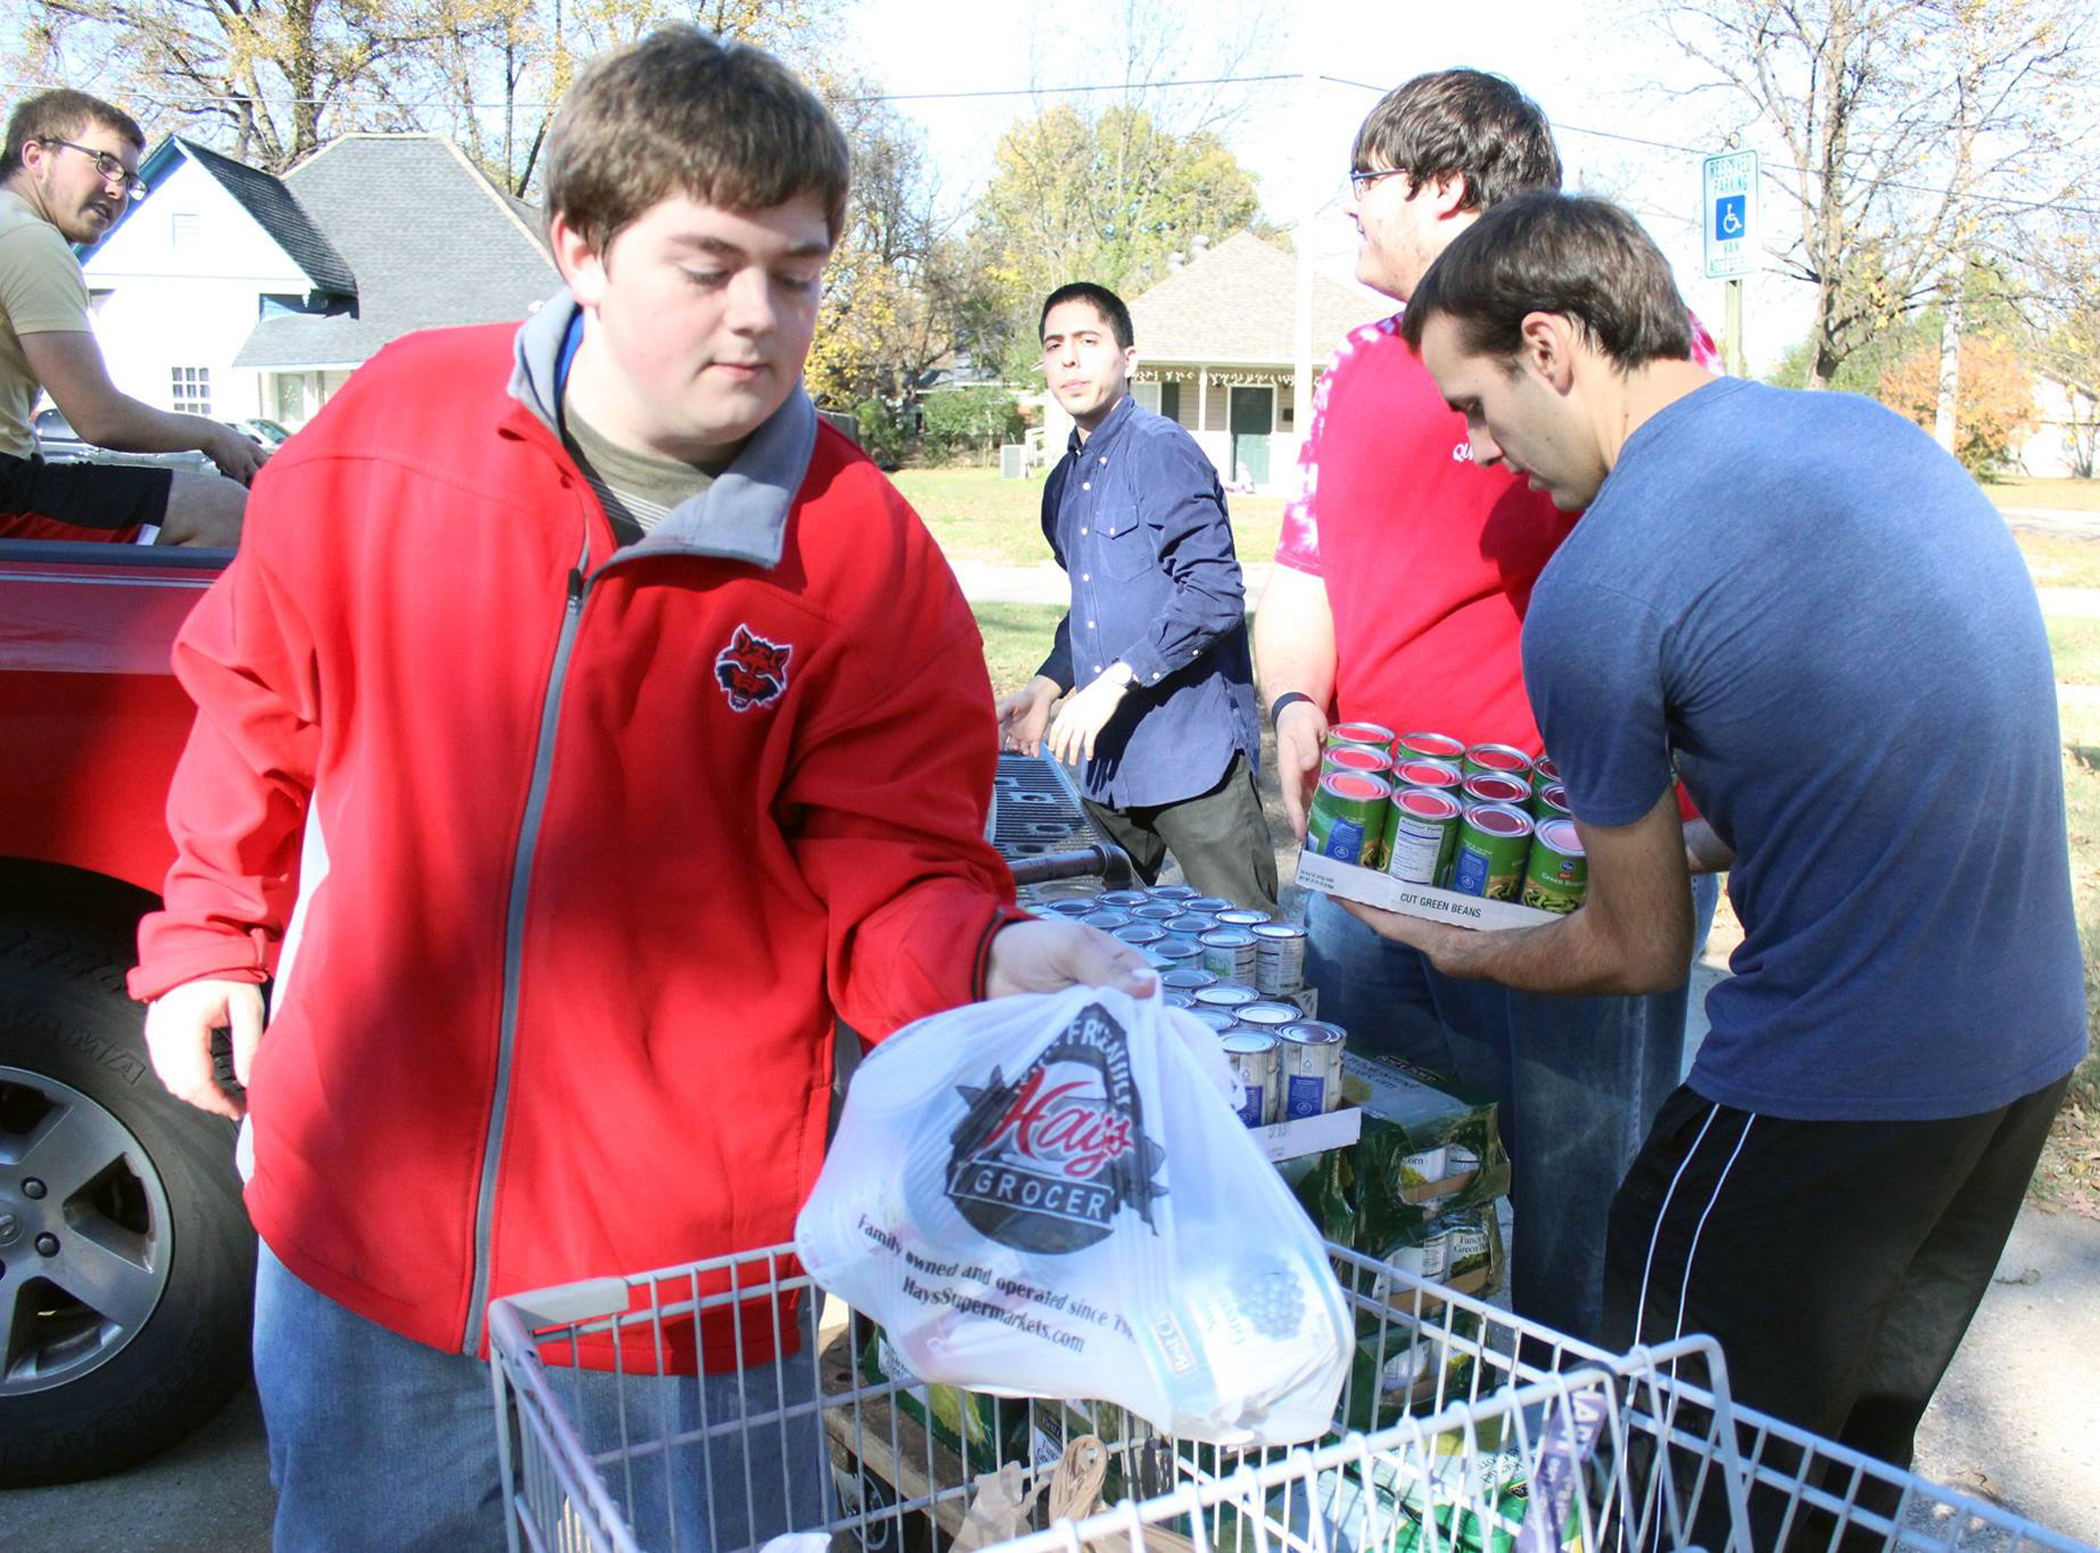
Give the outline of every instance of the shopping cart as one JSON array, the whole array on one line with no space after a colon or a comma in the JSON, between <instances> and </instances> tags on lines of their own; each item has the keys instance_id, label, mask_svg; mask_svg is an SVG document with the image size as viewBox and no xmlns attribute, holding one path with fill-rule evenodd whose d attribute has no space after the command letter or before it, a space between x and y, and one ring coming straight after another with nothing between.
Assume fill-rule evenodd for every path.
<instances>
[{"instance_id":1,"label":"shopping cart","mask_svg":"<svg viewBox=\"0 0 2100 1553\"><path fill-rule=\"evenodd\" d=\"M996 1397L922 1385L887 1362L880 1332L815 1289L784 1247L623 1279L597 1280L494 1302L490 1325L501 1462L514 1550L729 1549L759 1545L779 1531L828 1532L833 1549L920 1553L999 1544L1003 1553L1090 1549L1242 1553L1551 1553L1560 1549L1732 1548L2077 1549L2070 1540L1731 1403L1716 1345L1698 1338L1613 1356L1359 1254L1330 1245L1331 1262L1356 1318L1356 1352L1331 1435L1310 1449L1238 1451L1169 1438L1118 1407ZM654 1373L662 1356L690 1349L697 1330L705 1347L771 1355L802 1343L794 1357L735 1380L667 1380Z\"/></svg>"}]
</instances>

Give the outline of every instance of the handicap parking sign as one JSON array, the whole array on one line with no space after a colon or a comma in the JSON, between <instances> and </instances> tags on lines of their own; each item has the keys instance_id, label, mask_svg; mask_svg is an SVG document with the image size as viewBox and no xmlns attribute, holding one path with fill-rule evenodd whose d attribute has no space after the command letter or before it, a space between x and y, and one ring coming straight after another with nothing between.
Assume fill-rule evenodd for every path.
<instances>
[{"instance_id":1,"label":"handicap parking sign","mask_svg":"<svg viewBox=\"0 0 2100 1553\"><path fill-rule=\"evenodd\" d=\"M1704 159L1702 180L1704 271L1706 278L1732 278L1751 272L1757 264L1755 225L1757 218L1758 157L1755 151L1726 153Z\"/></svg>"}]
</instances>

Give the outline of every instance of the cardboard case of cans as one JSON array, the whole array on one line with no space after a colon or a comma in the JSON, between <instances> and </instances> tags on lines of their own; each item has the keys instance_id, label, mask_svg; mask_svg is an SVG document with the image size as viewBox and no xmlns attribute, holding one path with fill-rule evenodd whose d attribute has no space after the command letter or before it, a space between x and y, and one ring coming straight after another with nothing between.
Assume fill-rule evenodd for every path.
<instances>
[{"instance_id":1,"label":"cardboard case of cans","mask_svg":"<svg viewBox=\"0 0 2100 1553\"><path fill-rule=\"evenodd\" d=\"M1370 723L1344 723L1330 730L1310 811L1305 852L1429 891L1516 904L1544 913L1564 914L1581 905L1587 886L1586 861L1554 765L1508 744L1487 743L1467 747L1448 735L1426 732L1404 734Z\"/></svg>"},{"instance_id":2,"label":"cardboard case of cans","mask_svg":"<svg viewBox=\"0 0 2100 1553\"><path fill-rule=\"evenodd\" d=\"M1344 1057L1344 1095L1361 1111L1358 1143L1317 1156L1294 1189L1325 1237L1373 1256L1383 1256L1437 1220L1507 1195L1511 1165L1500 1138L1495 1100L1398 1058L1351 1053Z\"/></svg>"}]
</instances>

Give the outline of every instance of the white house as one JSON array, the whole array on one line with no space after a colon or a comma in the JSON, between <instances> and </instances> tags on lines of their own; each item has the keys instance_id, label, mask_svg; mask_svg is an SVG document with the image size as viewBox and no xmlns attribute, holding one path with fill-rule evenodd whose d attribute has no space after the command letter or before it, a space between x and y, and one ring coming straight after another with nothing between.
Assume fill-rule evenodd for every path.
<instances>
[{"instance_id":1,"label":"white house","mask_svg":"<svg viewBox=\"0 0 2100 1553\"><path fill-rule=\"evenodd\" d=\"M257 415L295 427L311 416L355 368L390 340L417 329L520 318L560 284L533 210L494 187L452 144L430 134L354 135L332 142L279 178L180 138L166 140L141 166L149 191L83 261L98 337L117 386L150 404L229 419Z\"/></svg>"},{"instance_id":2,"label":"white house","mask_svg":"<svg viewBox=\"0 0 2100 1553\"><path fill-rule=\"evenodd\" d=\"M183 140L170 139L141 168L150 190L83 261L97 335L113 379L121 390L158 407L230 418L276 414L263 372L233 362L258 321L275 307L306 308L315 300L354 298L355 278L277 179Z\"/></svg>"},{"instance_id":3,"label":"white house","mask_svg":"<svg viewBox=\"0 0 2100 1553\"><path fill-rule=\"evenodd\" d=\"M1245 231L1209 248L1142 293L1128 299L1139 360L1131 392L1140 405L1174 419L1189 430L1228 484L1268 491L1291 486L1303 431L1292 420L1297 261L1291 254ZM1395 311L1394 302L1316 274L1312 300L1312 354L1316 376L1350 330ZM1046 406L1045 433L1051 461L1062 455L1070 424L1052 397Z\"/></svg>"},{"instance_id":4,"label":"white house","mask_svg":"<svg viewBox=\"0 0 2100 1553\"><path fill-rule=\"evenodd\" d=\"M2029 476L2049 478L2092 478L2100 468L2100 404L2092 395L2045 374L2037 374L2034 391L2038 425L2015 452L2016 467Z\"/></svg>"}]
</instances>

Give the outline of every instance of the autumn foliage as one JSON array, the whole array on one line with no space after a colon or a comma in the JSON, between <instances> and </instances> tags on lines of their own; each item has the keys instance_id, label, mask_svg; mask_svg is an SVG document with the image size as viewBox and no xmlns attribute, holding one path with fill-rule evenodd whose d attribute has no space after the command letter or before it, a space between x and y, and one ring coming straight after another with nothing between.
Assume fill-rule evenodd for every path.
<instances>
[{"instance_id":1,"label":"autumn foliage","mask_svg":"<svg viewBox=\"0 0 2100 1553\"><path fill-rule=\"evenodd\" d=\"M1983 474L2004 468L2015 461L2017 444L2038 426L2034 379L2017 350L2003 338L1989 333L1967 336L1960 346L1956 417L1956 455L1972 473ZM1876 397L1929 431L1936 421L1941 353L1936 346L1923 348L1883 370Z\"/></svg>"}]
</instances>

